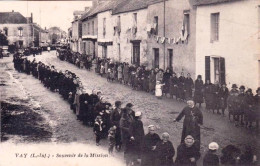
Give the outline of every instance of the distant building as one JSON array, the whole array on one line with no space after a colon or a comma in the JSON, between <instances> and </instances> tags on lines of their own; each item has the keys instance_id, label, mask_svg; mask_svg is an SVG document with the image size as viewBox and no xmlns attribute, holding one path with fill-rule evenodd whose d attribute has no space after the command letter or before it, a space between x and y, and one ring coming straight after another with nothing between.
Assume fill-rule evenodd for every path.
<instances>
[{"instance_id":1,"label":"distant building","mask_svg":"<svg viewBox=\"0 0 260 166\"><path fill-rule=\"evenodd\" d=\"M11 11L13 12L0 12L0 30L3 31L9 41L9 45L14 45L19 48L22 48L31 46L35 46L35 47L39 46L40 40L40 33L42 29L37 25L38 24L33 23L33 14L31 14L31 17L27 18L22 15L18 12L17 12Z\"/></svg>"},{"instance_id":2,"label":"distant building","mask_svg":"<svg viewBox=\"0 0 260 166\"><path fill-rule=\"evenodd\" d=\"M260 5L259 1L251 0L218 0L206 1L200 0L197 4L196 35L196 74L200 74L205 77L205 80L209 80L213 83L215 82L226 83L230 88L235 82L238 86L243 85L249 88L255 89L260 86L260 10Z\"/></svg>"},{"instance_id":3,"label":"distant building","mask_svg":"<svg viewBox=\"0 0 260 166\"><path fill-rule=\"evenodd\" d=\"M84 11L74 11L73 16L74 14L74 20L72 22L72 35L70 47L72 51L76 52L80 52L81 48L80 47L80 43L82 39L81 40L82 34L82 23L80 19L81 17L84 13Z\"/></svg>"},{"instance_id":4,"label":"distant building","mask_svg":"<svg viewBox=\"0 0 260 166\"><path fill-rule=\"evenodd\" d=\"M67 37L67 33L59 28L60 27L52 27L48 29L48 31L49 39L50 43L54 44L57 43L64 42L64 41Z\"/></svg>"}]
</instances>

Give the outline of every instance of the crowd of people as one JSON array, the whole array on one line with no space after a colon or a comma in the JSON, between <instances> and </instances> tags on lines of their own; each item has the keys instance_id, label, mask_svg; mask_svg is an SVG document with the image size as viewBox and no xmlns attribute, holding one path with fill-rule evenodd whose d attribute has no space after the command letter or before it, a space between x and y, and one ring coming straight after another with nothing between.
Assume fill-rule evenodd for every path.
<instances>
[{"instance_id":1,"label":"crowd of people","mask_svg":"<svg viewBox=\"0 0 260 166\"><path fill-rule=\"evenodd\" d=\"M174 98L179 101L186 101L189 99L193 99L200 108L203 102L206 106L206 110L210 111L214 114L216 113L225 117L225 110L228 110L229 121L232 116L236 126L241 125L252 129L254 122L257 129L259 127L260 99L260 86L256 91L255 96L251 88L246 89L242 84L239 88L236 84L233 84L231 90L228 89L226 84L217 82L213 84L208 80L204 83L201 75L198 75L196 80L194 82L189 73L188 72L186 78L183 71L178 78L177 73L173 72L171 68L167 68L165 72L161 69L157 68L149 70L147 66L142 66L130 65L127 63L114 62L110 59L104 58L103 59L98 57L93 59L91 56L85 56L78 53L72 53L69 49L58 52L59 59L66 60L82 68L84 67L89 70L93 67L95 72L101 76L107 78L107 81L116 82L130 86L135 90L142 90L156 95L160 99L164 96ZM84 58L88 60L80 60ZM81 62L85 65L80 65Z\"/></svg>"},{"instance_id":2,"label":"crowd of people","mask_svg":"<svg viewBox=\"0 0 260 166\"><path fill-rule=\"evenodd\" d=\"M96 136L96 145L99 146L101 139L107 139L109 144L108 152L112 155L114 151L124 151L124 157L127 165L156 166L170 166L175 165L180 166L184 166L188 165L195 166L197 161L201 157L200 148L201 141L200 136L200 126L203 125L203 114L192 99L187 100L187 105L174 120L174 122L179 121L184 117L182 136L180 143L176 150L177 154L174 162L173 158L175 157L175 149L171 141L169 140L170 136L166 131L160 137L156 132L156 128L153 124L148 126L148 133L145 135L142 119L142 113L138 111L134 112L132 103L127 103L124 108L121 101L117 101L113 104L109 103L102 95L101 90L93 90L91 94L87 93L78 77L73 73L67 70L65 72L59 71L53 66L49 66L35 60L30 61L20 53L15 53L13 57L14 66L17 71L32 75L43 83L45 87L52 91L60 94L70 105L70 107L76 115L76 118L85 125L93 128L93 131ZM257 155L251 146L247 146L243 152L234 145L229 145L222 149L222 155L220 158L216 153L220 146L215 141L209 144L207 153L203 158L203 166L209 166L222 164L225 165L257 165ZM230 95L237 92L235 85L227 96L238 97L235 95ZM260 88L257 92L259 96ZM227 98L227 102L232 99ZM255 100L252 104L255 106Z\"/></svg>"}]
</instances>

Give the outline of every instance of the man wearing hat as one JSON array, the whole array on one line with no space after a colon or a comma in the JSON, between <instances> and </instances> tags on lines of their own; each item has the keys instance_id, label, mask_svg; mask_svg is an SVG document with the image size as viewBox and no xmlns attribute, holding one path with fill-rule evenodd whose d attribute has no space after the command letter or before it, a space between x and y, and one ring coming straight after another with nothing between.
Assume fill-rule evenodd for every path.
<instances>
[{"instance_id":1,"label":"man wearing hat","mask_svg":"<svg viewBox=\"0 0 260 166\"><path fill-rule=\"evenodd\" d=\"M186 136L188 135L192 135L196 141L198 141L200 146L200 125L203 125L203 117L202 113L199 108L196 107L194 101L192 100L188 100L187 102L188 106L186 106L174 121L174 122L179 121L184 117L183 127L182 134L181 143L183 143Z\"/></svg>"},{"instance_id":2,"label":"man wearing hat","mask_svg":"<svg viewBox=\"0 0 260 166\"><path fill-rule=\"evenodd\" d=\"M255 119L256 123L256 127L259 128L259 124L260 110L260 87L258 87L256 91L257 94L255 96L255 103L256 117L256 121Z\"/></svg>"},{"instance_id":3,"label":"man wearing hat","mask_svg":"<svg viewBox=\"0 0 260 166\"><path fill-rule=\"evenodd\" d=\"M155 166L156 164L156 153L155 148L156 150L156 145L160 140L160 139L159 135L155 133L155 126L153 125L149 125L148 128L148 134L145 135L143 140L142 153L142 159L141 166Z\"/></svg>"},{"instance_id":4,"label":"man wearing hat","mask_svg":"<svg viewBox=\"0 0 260 166\"><path fill-rule=\"evenodd\" d=\"M237 117L236 115L238 108L239 101L238 100L239 91L237 89L237 85L235 84L233 84L228 97L227 102L229 114L229 120L231 120L231 115L233 115L233 119L236 121L237 121L236 117Z\"/></svg>"},{"instance_id":5,"label":"man wearing hat","mask_svg":"<svg viewBox=\"0 0 260 166\"><path fill-rule=\"evenodd\" d=\"M176 165L179 166L196 166L196 161L200 158L200 154L199 149L196 145L196 141L194 139L191 135L187 135L184 140L184 143L182 143L178 146L177 151L177 156L175 162Z\"/></svg>"},{"instance_id":6,"label":"man wearing hat","mask_svg":"<svg viewBox=\"0 0 260 166\"><path fill-rule=\"evenodd\" d=\"M208 151L204 157L203 160L203 166L219 166L219 158L216 153L219 148L219 145L215 142L211 142L208 147L209 150Z\"/></svg>"}]
</instances>

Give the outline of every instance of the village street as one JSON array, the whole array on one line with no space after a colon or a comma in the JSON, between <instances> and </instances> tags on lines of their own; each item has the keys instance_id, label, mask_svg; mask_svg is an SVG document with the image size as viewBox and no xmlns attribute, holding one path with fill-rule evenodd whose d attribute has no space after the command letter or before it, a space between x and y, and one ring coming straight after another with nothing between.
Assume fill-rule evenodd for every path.
<instances>
[{"instance_id":1,"label":"village street","mask_svg":"<svg viewBox=\"0 0 260 166\"><path fill-rule=\"evenodd\" d=\"M47 133L42 137L37 138L33 141L46 142L73 142L89 144L94 144L95 139L92 128L86 127L79 121L76 120L76 117L70 109L68 103L61 98L58 94L50 91L43 86L40 81L29 75L15 71L13 67L12 56L1 61L1 92L1 100L7 103L12 103L24 105L25 103L32 111L32 113L37 113L41 118L40 124L36 124L31 123L32 127L39 125L44 132L40 131L39 133ZM54 65L57 69L62 71L69 70L77 75L82 82L85 89L91 94L92 89L97 89L101 90L105 99L113 104L117 100L122 101L124 105L130 102L134 104L133 110L143 112L143 120L145 131L147 133L147 127L150 123L156 125L158 134L168 132L175 148L179 145L181 136L182 127L182 123L178 122L174 123L173 120L186 104L179 102L174 99L166 99L158 100L154 95L139 91L135 91L128 87L117 83L110 83L92 71L87 71L84 69L80 69L75 66L64 61L60 61L56 55L56 51L45 52L41 55L36 55L36 61L40 61L48 65ZM240 127L235 127L233 123L229 122L228 117L225 117L205 111L203 106L202 110L204 118L204 125L201 130L201 137L202 141L201 152L205 152L209 143L213 141L218 142L221 148L229 144L237 145L241 147L249 142L253 146L257 145L258 137L254 129L250 130ZM27 137L21 136L14 134L5 135L9 141L18 143L21 142L30 142L33 136ZM101 147L107 147L107 140L102 140ZM33 60L32 55L28 59ZM31 126L27 124L29 128Z\"/></svg>"}]
</instances>

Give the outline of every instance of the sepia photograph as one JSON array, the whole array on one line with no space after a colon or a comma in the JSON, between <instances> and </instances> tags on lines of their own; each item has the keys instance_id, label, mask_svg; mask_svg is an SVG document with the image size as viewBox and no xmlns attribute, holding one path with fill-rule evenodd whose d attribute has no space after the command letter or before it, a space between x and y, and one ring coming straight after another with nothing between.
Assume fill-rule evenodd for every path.
<instances>
[{"instance_id":1,"label":"sepia photograph","mask_svg":"<svg viewBox=\"0 0 260 166\"><path fill-rule=\"evenodd\" d=\"M260 166L259 128L260 110L260 0L74 0L38 0L8 0L0 2L0 136L0 166Z\"/></svg>"}]
</instances>

